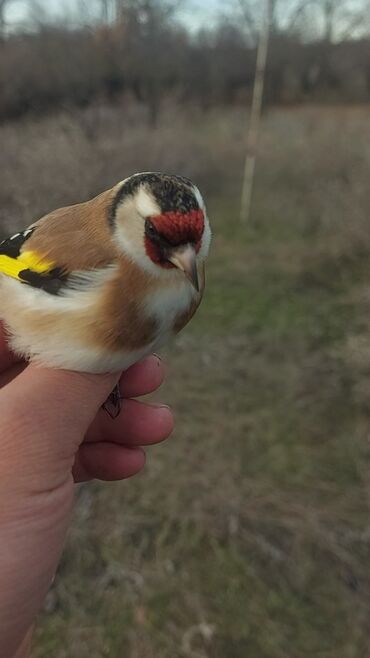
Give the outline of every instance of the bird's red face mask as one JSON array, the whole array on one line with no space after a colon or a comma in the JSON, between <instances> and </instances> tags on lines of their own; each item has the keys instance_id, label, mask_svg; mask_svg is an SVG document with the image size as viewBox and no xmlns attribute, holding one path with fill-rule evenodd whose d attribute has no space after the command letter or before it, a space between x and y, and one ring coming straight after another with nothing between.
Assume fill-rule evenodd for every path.
<instances>
[{"instance_id":1,"label":"bird's red face mask","mask_svg":"<svg viewBox=\"0 0 370 658\"><path fill-rule=\"evenodd\" d=\"M205 224L203 211L199 209L183 213L179 211L164 213L146 220L145 227L145 243L146 253L153 262L164 268L177 268L182 270L198 291L199 287L196 262L196 256L201 247Z\"/></svg>"}]
</instances>

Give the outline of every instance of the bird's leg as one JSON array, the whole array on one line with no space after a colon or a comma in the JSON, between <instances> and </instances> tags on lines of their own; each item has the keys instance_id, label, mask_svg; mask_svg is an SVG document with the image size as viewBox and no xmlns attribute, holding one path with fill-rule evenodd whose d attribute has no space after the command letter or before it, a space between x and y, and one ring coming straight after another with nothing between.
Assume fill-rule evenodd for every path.
<instances>
[{"instance_id":1,"label":"bird's leg","mask_svg":"<svg viewBox=\"0 0 370 658\"><path fill-rule=\"evenodd\" d=\"M118 383L106 401L102 406L102 407L106 412L113 420L117 418L121 412L122 406L122 398L120 390Z\"/></svg>"}]
</instances>

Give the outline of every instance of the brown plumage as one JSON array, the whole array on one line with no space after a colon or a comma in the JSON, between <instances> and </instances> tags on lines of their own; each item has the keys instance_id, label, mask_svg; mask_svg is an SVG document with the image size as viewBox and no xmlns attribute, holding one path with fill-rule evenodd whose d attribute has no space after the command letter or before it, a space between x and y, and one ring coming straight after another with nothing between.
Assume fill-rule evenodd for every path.
<instances>
[{"instance_id":1,"label":"brown plumage","mask_svg":"<svg viewBox=\"0 0 370 658\"><path fill-rule=\"evenodd\" d=\"M160 174L137 174L89 201L54 211L42 218L27 230L5 241L0 247L0 270L5 276L0 276L0 306L3 318L9 329L13 349L25 357L50 366L95 372L113 371L126 368L144 355L157 348L171 336L181 330L193 316L201 301L204 288L204 262L209 249L210 231L204 203L198 189L186 179Z\"/></svg>"},{"instance_id":2,"label":"brown plumage","mask_svg":"<svg viewBox=\"0 0 370 658\"><path fill-rule=\"evenodd\" d=\"M81 270L103 267L112 263L117 254L108 222L108 212L117 192L116 188L112 188L89 201L55 210L43 217L33 225L38 227L27 242L27 248L58 264L68 271Z\"/></svg>"}]
</instances>

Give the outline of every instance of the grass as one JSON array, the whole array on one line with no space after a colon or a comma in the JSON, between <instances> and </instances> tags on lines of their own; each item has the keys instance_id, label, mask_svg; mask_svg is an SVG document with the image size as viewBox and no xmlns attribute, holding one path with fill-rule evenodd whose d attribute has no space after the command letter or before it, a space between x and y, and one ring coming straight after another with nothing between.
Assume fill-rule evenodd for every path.
<instances>
[{"instance_id":1,"label":"grass","mask_svg":"<svg viewBox=\"0 0 370 658\"><path fill-rule=\"evenodd\" d=\"M362 658L367 655L370 624L369 441L370 360L368 283L369 277L366 204L367 174L364 146L367 127L364 113L355 109L309 109L291 112L273 111L265 117L252 221L247 229L238 228L236 195L242 151L243 114L238 110L180 119L189 141L184 150L202 155L202 162L191 160L189 175L199 174L208 193L215 232L205 301L190 327L165 351L169 367L168 381L158 398L170 402L177 413L177 428L170 442L150 451L145 473L127 483L90 485L80 488L72 527L60 569L37 628L32 658L256 658ZM160 150L158 134L150 138L160 166L182 166L166 148L174 135L164 120ZM26 124L23 128L26 146L19 146L14 157L21 160L42 127ZM112 158L109 130L99 129L98 150L105 142L105 163L119 160L118 153ZM45 153L56 123L51 117L43 128L41 150ZM75 163L75 170L92 190L94 176ZM70 194L63 177L50 198ZM28 205L8 190L8 208ZM221 155L228 161L220 197ZM30 199L32 185L25 179L25 197ZM130 150L127 157L133 163L142 157ZM39 190L36 205L47 204ZM85 143L75 125L77 143ZM207 143L213 154L203 155ZM51 189L50 179L40 186ZM14 129L7 126L7 140ZM32 159L41 158L36 148Z\"/></svg>"}]
</instances>

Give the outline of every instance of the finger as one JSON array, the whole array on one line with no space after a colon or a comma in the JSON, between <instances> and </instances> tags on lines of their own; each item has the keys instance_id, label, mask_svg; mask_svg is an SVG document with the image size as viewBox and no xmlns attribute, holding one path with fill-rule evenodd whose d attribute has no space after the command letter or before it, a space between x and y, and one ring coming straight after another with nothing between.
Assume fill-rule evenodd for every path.
<instances>
[{"instance_id":1,"label":"finger","mask_svg":"<svg viewBox=\"0 0 370 658\"><path fill-rule=\"evenodd\" d=\"M159 388L163 382L165 375L165 369L160 358L155 355L153 355L132 366L122 375L119 386L123 397L136 397L149 394L153 392ZM0 389L18 376L28 365L24 362L16 362L16 356L9 352L7 356L8 360L8 365L7 369L2 370L2 366L5 362L1 362L2 350L2 345L1 322L0 325Z\"/></svg>"},{"instance_id":2,"label":"finger","mask_svg":"<svg viewBox=\"0 0 370 658\"><path fill-rule=\"evenodd\" d=\"M99 443L95 444L83 444L77 454L75 463L73 469L73 475L76 482L82 482L94 479L109 481L122 480L134 476L144 467L146 459L145 452L140 448L131 449L109 443Z\"/></svg>"},{"instance_id":3,"label":"finger","mask_svg":"<svg viewBox=\"0 0 370 658\"><path fill-rule=\"evenodd\" d=\"M5 328L3 324L0 319L0 373L4 371L12 365L20 361L20 357L16 356L11 350L8 344L7 335Z\"/></svg>"},{"instance_id":4,"label":"finger","mask_svg":"<svg viewBox=\"0 0 370 658\"><path fill-rule=\"evenodd\" d=\"M174 425L174 419L170 408L164 405L151 405L131 399L129 400L123 400L121 412L117 419L112 420L104 410L100 410L87 433L86 442L97 442L106 441L113 443L129 446L151 445L165 440L172 433Z\"/></svg>"},{"instance_id":5,"label":"finger","mask_svg":"<svg viewBox=\"0 0 370 658\"><path fill-rule=\"evenodd\" d=\"M161 360L157 355L152 355L133 365L122 375L120 382L120 390L123 397L128 398L137 397L151 393L159 388L164 381L165 373L165 369Z\"/></svg>"}]
</instances>

